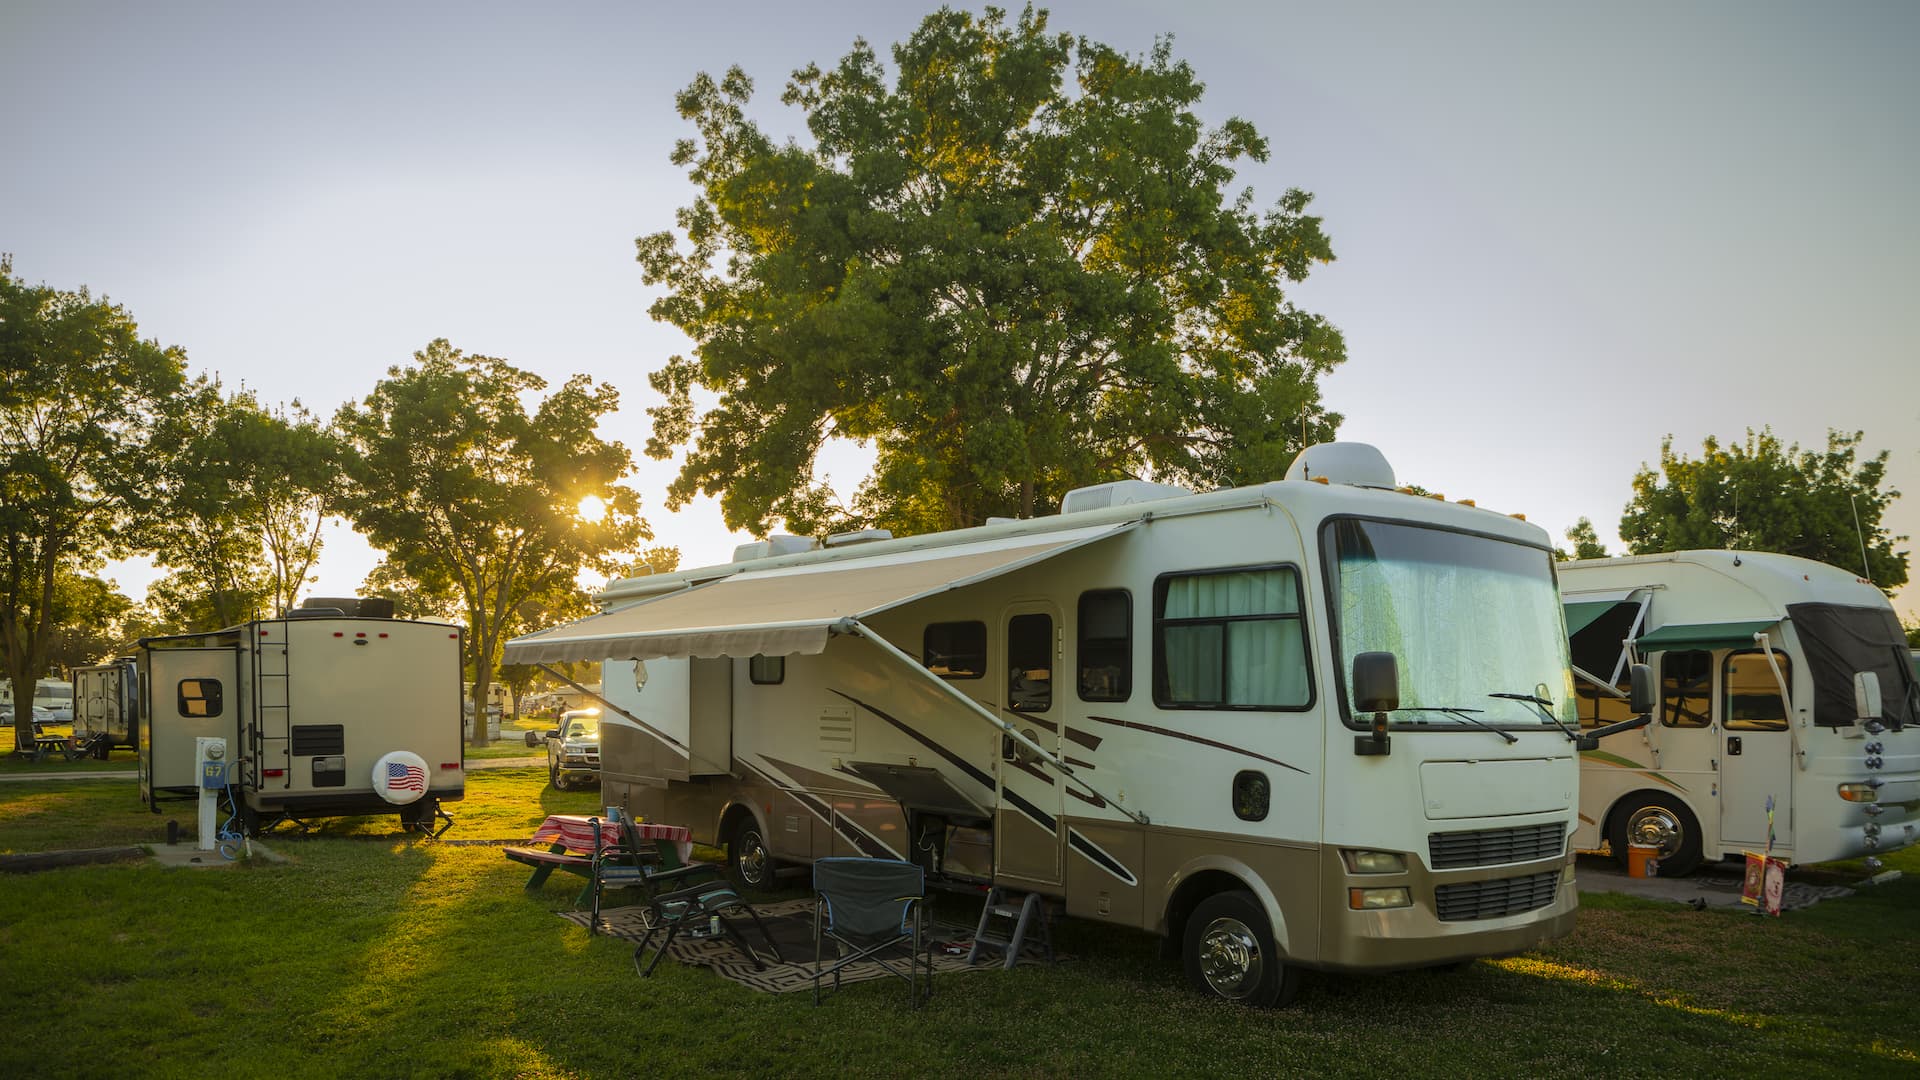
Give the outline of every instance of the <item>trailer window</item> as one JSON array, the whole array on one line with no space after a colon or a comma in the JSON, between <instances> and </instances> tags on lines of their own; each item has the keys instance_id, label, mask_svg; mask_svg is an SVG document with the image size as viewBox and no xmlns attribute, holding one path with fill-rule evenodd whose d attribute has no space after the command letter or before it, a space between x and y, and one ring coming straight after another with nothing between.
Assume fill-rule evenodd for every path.
<instances>
[{"instance_id":1,"label":"trailer window","mask_svg":"<svg viewBox=\"0 0 1920 1080\"><path fill-rule=\"evenodd\" d=\"M1013 616L1009 621L1007 638L1008 702L1012 709L1032 712L1045 711L1051 707L1051 679L1054 648L1054 632L1051 616L1044 614L1031 613Z\"/></svg>"},{"instance_id":2,"label":"trailer window","mask_svg":"<svg viewBox=\"0 0 1920 1080\"><path fill-rule=\"evenodd\" d=\"M985 670L986 634L984 621L968 621L930 624L923 634L923 663L935 674L952 679L971 679L983 677Z\"/></svg>"},{"instance_id":3,"label":"trailer window","mask_svg":"<svg viewBox=\"0 0 1920 1080\"><path fill-rule=\"evenodd\" d=\"M177 686L177 714L184 717L217 717L221 715L223 706L222 684L216 679L182 679Z\"/></svg>"},{"instance_id":4,"label":"trailer window","mask_svg":"<svg viewBox=\"0 0 1920 1080\"><path fill-rule=\"evenodd\" d=\"M1724 726L1727 731L1782 731L1788 728L1787 708L1780 691L1781 683L1791 680L1790 657L1775 651L1774 658L1781 672L1778 681L1763 651L1733 653L1727 657L1723 674Z\"/></svg>"},{"instance_id":5,"label":"trailer window","mask_svg":"<svg viewBox=\"0 0 1920 1080\"><path fill-rule=\"evenodd\" d=\"M1664 652L1661 662L1661 723L1669 728L1703 728L1711 723L1711 652L1702 650Z\"/></svg>"},{"instance_id":6,"label":"trailer window","mask_svg":"<svg viewBox=\"0 0 1920 1080\"><path fill-rule=\"evenodd\" d=\"M1174 708L1304 709L1312 702L1297 573L1291 567L1276 567L1162 576L1154 585L1154 698L1157 706Z\"/></svg>"},{"instance_id":7,"label":"trailer window","mask_svg":"<svg viewBox=\"0 0 1920 1080\"><path fill-rule=\"evenodd\" d=\"M1084 592L1079 599L1077 649L1079 698L1084 701L1118 702L1128 700L1131 692L1131 593L1124 588Z\"/></svg>"},{"instance_id":8,"label":"trailer window","mask_svg":"<svg viewBox=\"0 0 1920 1080\"><path fill-rule=\"evenodd\" d=\"M784 655L770 656L756 654L749 660L749 674L750 682L757 685L778 685L784 681Z\"/></svg>"}]
</instances>

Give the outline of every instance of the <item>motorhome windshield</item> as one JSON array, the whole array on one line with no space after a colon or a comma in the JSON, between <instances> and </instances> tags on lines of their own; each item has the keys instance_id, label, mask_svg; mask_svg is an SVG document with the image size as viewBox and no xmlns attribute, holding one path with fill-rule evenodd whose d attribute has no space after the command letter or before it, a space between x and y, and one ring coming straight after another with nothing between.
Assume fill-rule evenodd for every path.
<instances>
[{"instance_id":1,"label":"motorhome windshield","mask_svg":"<svg viewBox=\"0 0 1920 1080\"><path fill-rule=\"evenodd\" d=\"M1873 672L1879 680L1883 711L1881 720L1895 730L1920 721L1920 680L1916 680L1904 630L1890 606L1858 607L1819 603L1788 604L1787 611L1814 679L1814 718L1816 725L1843 727L1854 724L1853 680L1857 672Z\"/></svg>"},{"instance_id":2,"label":"motorhome windshield","mask_svg":"<svg viewBox=\"0 0 1920 1080\"><path fill-rule=\"evenodd\" d=\"M1469 709L1486 726L1549 726L1549 714L1570 726L1577 721L1562 613L1548 551L1491 537L1399 523L1341 517L1327 522L1322 532L1341 701L1350 726L1365 726L1367 717L1353 717L1347 685L1355 655L1372 651L1390 652L1397 658L1400 708L1393 722L1476 731L1450 718L1447 710Z\"/></svg>"}]
</instances>

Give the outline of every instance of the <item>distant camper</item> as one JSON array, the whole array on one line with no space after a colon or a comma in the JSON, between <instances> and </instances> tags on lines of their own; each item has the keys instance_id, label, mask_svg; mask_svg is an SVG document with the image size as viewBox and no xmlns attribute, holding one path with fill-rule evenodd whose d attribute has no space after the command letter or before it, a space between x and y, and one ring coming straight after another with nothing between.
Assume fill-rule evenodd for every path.
<instances>
[{"instance_id":1,"label":"distant camper","mask_svg":"<svg viewBox=\"0 0 1920 1080\"><path fill-rule=\"evenodd\" d=\"M108 663L77 668L73 670L75 693L73 733L76 740L83 740L94 757L105 761L114 747L137 748L139 728L139 703L137 661L135 657L122 657Z\"/></svg>"},{"instance_id":2,"label":"distant camper","mask_svg":"<svg viewBox=\"0 0 1920 1080\"><path fill-rule=\"evenodd\" d=\"M1599 749L1582 754L1579 848L1596 849L1604 842L1624 862L1629 843L1658 848L1661 873L1686 873L1703 861L1766 850L1800 863L1880 855L1920 841L1920 687L1900 622L1882 591L1850 571L1780 554L1726 551L1683 552L1564 563L1559 569L1583 728L1625 720L1628 664L1642 660L1652 667L1658 704L1650 725L1601 739Z\"/></svg>"},{"instance_id":3,"label":"distant camper","mask_svg":"<svg viewBox=\"0 0 1920 1080\"><path fill-rule=\"evenodd\" d=\"M142 640L137 653L142 692L139 735L141 795L157 814L164 799L194 796L201 775L195 755L196 736L223 736L228 740L231 782L250 832L284 820L398 812L405 827L426 829L451 820L440 806L464 796L464 761L461 734L461 631L446 623L392 620L390 600L315 599L283 618L259 620L211 633Z\"/></svg>"}]
</instances>

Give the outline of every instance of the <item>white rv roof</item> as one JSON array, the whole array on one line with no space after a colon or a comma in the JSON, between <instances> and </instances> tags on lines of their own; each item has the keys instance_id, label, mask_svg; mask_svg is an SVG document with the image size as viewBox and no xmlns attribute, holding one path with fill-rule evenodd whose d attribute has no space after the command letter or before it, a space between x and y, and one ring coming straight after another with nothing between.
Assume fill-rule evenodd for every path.
<instances>
[{"instance_id":1,"label":"white rv roof","mask_svg":"<svg viewBox=\"0 0 1920 1080\"><path fill-rule=\"evenodd\" d=\"M657 657L779 655L822 652L833 624L846 617L864 617L928 595L969 585L1119 534L1137 523L1126 521L1032 535L1018 535L936 548L885 552L823 564L774 566L749 570L510 641L505 645L504 662L512 664Z\"/></svg>"}]
</instances>

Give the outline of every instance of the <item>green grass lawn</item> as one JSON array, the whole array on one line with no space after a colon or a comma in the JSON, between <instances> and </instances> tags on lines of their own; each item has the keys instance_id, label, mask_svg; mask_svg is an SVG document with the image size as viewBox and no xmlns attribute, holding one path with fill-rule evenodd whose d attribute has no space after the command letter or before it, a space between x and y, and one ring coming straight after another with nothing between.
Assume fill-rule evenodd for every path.
<instances>
[{"instance_id":1,"label":"green grass lawn","mask_svg":"<svg viewBox=\"0 0 1920 1080\"><path fill-rule=\"evenodd\" d=\"M1575 934L1541 951L1442 973L1307 978L1293 1008L1260 1013L1204 1000L1189 992L1152 937L1069 920L1058 931L1071 963L943 976L928 1007L911 1012L896 985L858 984L816 1011L806 994L771 997L669 962L647 981L634 974L628 944L588 934L552 914L569 907L580 881L558 876L536 895L523 892L527 872L491 847L425 843L398 834L397 817L330 820L309 836L267 839L288 862L178 871L133 862L6 877L0 887L0 985L50 1023L18 1024L0 1044L0 1076L175 1076L216 1067L241 1076L1009 1075L1014 1076L1307 1075L1396 1076L1797 1076L1920 1075L1920 1031L1899 1006L1910 994L1920 933L1920 857L1910 851L1888 860L1909 878L1777 919L1587 894ZM0 787L0 852L152 842L165 828L124 786L83 783ZM598 791L553 792L541 768L475 772L449 838L523 838L549 812L592 812ZM965 904L949 903L943 917L966 919Z\"/></svg>"}]
</instances>

